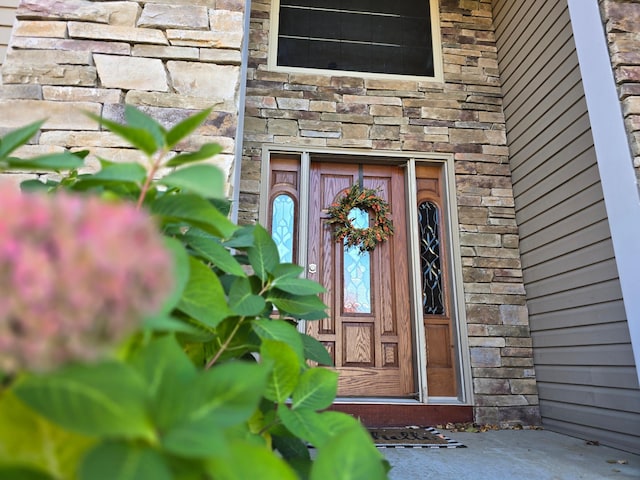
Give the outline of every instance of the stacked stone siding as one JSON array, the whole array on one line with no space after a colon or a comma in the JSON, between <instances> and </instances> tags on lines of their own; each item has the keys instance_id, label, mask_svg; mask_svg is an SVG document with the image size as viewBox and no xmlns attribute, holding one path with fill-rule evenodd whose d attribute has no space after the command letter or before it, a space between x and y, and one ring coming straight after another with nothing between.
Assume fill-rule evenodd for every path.
<instances>
[{"instance_id":1,"label":"stacked stone siding","mask_svg":"<svg viewBox=\"0 0 640 480\"><path fill-rule=\"evenodd\" d=\"M614 76L616 82L632 153L637 177L640 182L640 31L638 27L640 23L640 3L634 0L601 0L600 5L608 41Z\"/></svg>"},{"instance_id":2,"label":"stacked stone siding","mask_svg":"<svg viewBox=\"0 0 640 480\"><path fill-rule=\"evenodd\" d=\"M98 127L83 111L121 122L125 104L135 105L168 127L201 109L213 107L214 111L203 126L189 140L178 146L178 150L191 151L206 142L219 142L224 148L223 153L212 160L230 176L234 157L234 142L238 124L241 50L244 22L244 0L162 0L146 1L22 0L16 13L18 20L13 31L6 60L2 68L3 85L0 89L0 133L42 118L48 118L37 140L17 153L24 156L65 149L91 149L90 167L97 156L117 161L140 160L139 155L122 140ZM21 180L25 176L17 175L13 180Z\"/></svg>"},{"instance_id":3,"label":"stacked stone siding","mask_svg":"<svg viewBox=\"0 0 640 480\"><path fill-rule=\"evenodd\" d=\"M451 153L455 159L456 182L460 237L467 322L477 421L495 423L514 421L535 422L539 420L537 393L520 260L499 76L490 0L440 0L440 13L445 82L362 78L357 75L337 76L269 71L267 63L271 0L255 0L252 4L241 190L240 219L246 222L255 222L258 215L262 147L263 143L395 152L411 151Z\"/></svg>"}]
</instances>

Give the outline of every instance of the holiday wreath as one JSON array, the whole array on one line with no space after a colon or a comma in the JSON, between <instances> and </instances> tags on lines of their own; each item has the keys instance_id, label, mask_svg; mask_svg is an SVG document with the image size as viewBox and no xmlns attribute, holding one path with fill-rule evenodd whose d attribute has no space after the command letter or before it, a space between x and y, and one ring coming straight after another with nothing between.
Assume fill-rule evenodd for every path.
<instances>
[{"instance_id":1,"label":"holiday wreath","mask_svg":"<svg viewBox=\"0 0 640 480\"><path fill-rule=\"evenodd\" d=\"M354 184L340 200L329 207L328 212L329 216L328 223L335 225L333 234L336 239L344 242L347 247L358 246L361 253L372 250L380 243L386 240L394 231L392 221L388 218L389 208L388 203L378 196L374 189L361 188L358 184ZM367 228L356 228L348 216L353 209L359 209L373 213L373 224Z\"/></svg>"}]
</instances>

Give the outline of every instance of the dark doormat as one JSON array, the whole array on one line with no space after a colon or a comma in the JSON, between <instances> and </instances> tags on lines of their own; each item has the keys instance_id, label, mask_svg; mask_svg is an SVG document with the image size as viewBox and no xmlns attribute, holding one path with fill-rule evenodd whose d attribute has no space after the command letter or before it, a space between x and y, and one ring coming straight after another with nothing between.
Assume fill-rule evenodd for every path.
<instances>
[{"instance_id":1,"label":"dark doormat","mask_svg":"<svg viewBox=\"0 0 640 480\"><path fill-rule=\"evenodd\" d=\"M377 447L386 448L464 448L466 446L443 435L437 429L430 427L384 427L382 428L368 428L369 431Z\"/></svg>"}]
</instances>

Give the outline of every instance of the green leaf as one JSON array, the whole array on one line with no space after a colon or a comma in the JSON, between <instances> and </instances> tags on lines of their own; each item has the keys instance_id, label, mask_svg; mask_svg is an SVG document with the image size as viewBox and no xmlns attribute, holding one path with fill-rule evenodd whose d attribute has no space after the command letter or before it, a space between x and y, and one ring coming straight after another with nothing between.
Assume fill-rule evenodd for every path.
<instances>
[{"instance_id":1,"label":"green leaf","mask_svg":"<svg viewBox=\"0 0 640 480\"><path fill-rule=\"evenodd\" d=\"M87 450L94 444L95 440L89 437L65 430L50 422L20 401L10 390L5 390L0 396L0 465L21 465L44 472L48 472L53 478L75 478L77 466ZM40 476L29 476L26 471L18 475L18 471L9 473L9 466L6 471L0 467L0 478L32 480L43 478L52 478L44 474Z\"/></svg>"},{"instance_id":2,"label":"green leaf","mask_svg":"<svg viewBox=\"0 0 640 480\"><path fill-rule=\"evenodd\" d=\"M173 287L171 293L164 301L162 307L159 311L160 315L167 314L174 309L182 297L185 288L189 280L190 274L190 258L183 245L180 241L174 238L166 237L164 239L165 245L172 255L173 259L173 270L172 274L173 282Z\"/></svg>"},{"instance_id":3,"label":"green leaf","mask_svg":"<svg viewBox=\"0 0 640 480\"><path fill-rule=\"evenodd\" d=\"M156 141L153 134L143 128L127 126L118 123L88 112L86 112L86 115L98 122L112 132L117 135L126 140L132 145L140 150L149 156L155 153L161 147Z\"/></svg>"},{"instance_id":4,"label":"green leaf","mask_svg":"<svg viewBox=\"0 0 640 480\"><path fill-rule=\"evenodd\" d=\"M267 339L280 341L286 343L296 354L302 364L304 361L304 349L301 337L301 333L292 325L283 320L257 319L252 322L252 327L256 334L263 340Z\"/></svg>"},{"instance_id":5,"label":"green leaf","mask_svg":"<svg viewBox=\"0 0 640 480\"><path fill-rule=\"evenodd\" d=\"M94 174L88 175L81 175L78 180L83 180L107 182L128 182L140 184L146 179L146 171L144 167L138 163L134 162L127 162L125 163L116 163L103 167L101 170Z\"/></svg>"},{"instance_id":6,"label":"green leaf","mask_svg":"<svg viewBox=\"0 0 640 480\"><path fill-rule=\"evenodd\" d=\"M239 228L233 223L206 200L197 195L191 194L180 194L178 195L165 195L161 197L152 204L151 209L152 213L162 216L171 221L188 223L216 236L223 238L229 238Z\"/></svg>"},{"instance_id":7,"label":"green leaf","mask_svg":"<svg viewBox=\"0 0 640 480\"><path fill-rule=\"evenodd\" d=\"M222 451L226 451L226 439L218 421L217 417L210 417L180 424L168 431L161 439L162 445L167 451L175 455L187 458L206 458Z\"/></svg>"},{"instance_id":8,"label":"green leaf","mask_svg":"<svg viewBox=\"0 0 640 480\"><path fill-rule=\"evenodd\" d=\"M288 278L298 278L304 272L304 268L296 264L290 263L282 263L273 268L271 273L275 279Z\"/></svg>"},{"instance_id":9,"label":"green leaf","mask_svg":"<svg viewBox=\"0 0 640 480\"><path fill-rule=\"evenodd\" d=\"M23 159L9 158L7 161L9 168L18 169L27 169L50 170L56 171L61 170L68 170L78 168L82 166L84 162L83 159L72 153L67 151L59 153L44 155L22 160Z\"/></svg>"},{"instance_id":10,"label":"green leaf","mask_svg":"<svg viewBox=\"0 0 640 480\"><path fill-rule=\"evenodd\" d=\"M355 426L361 426L360 422L352 416L342 412L332 411L326 411L321 413L322 421L325 429L329 436L335 436L346 430L353 428Z\"/></svg>"},{"instance_id":11,"label":"green leaf","mask_svg":"<svg viewBox=\"0 0 640 480\"><path fill-rule=\"evenodd\" d=\"M308 319L326 318L326 314L324 312L327 307L316 295L297 295L271 290L266 300L273 303L281 312L285 312L297 317L302 317Z\"/></svg>"},{"instance_id":12,"label":"green leaf","mask_svg":"<svg viewBox=\"0 0 640 480\"><path fill-rule=\"evenodd\" d=\"M91 152L90 150L77 150L79 151L74 151L73 154L74 155L84 160L85 159L88 157Z\"/></svg>"},{"instance_id":13,"label":"green leaf","mask_svg":"<svg viewBox=\"0 0 640 480\"><path fill-rule=\"evenodd\" d=\"M181 333L198 336L203 332L201 330L183 321L165 314L160 314L144 318L142 325L142 329L153 332L172 333Z\"/></svg>"},{"instance_id":14,"label":"green leaf","mask_svg":"<svg viewBox=\"0 0 640 480\"><path fill-rule=\"evenodd\" d=\"M329 407L333 402L336 396L338 381L338 376L337 372L318 367L305 371L301 376L297 386L292 395L292 409L304 408L315 410L321 410Z\"/></svg>"},{"instance_id":15,"label":"green leaf","mask_svg":"<svg viewBox=\"0 0 640 480\"><path fill-rule=\"evenodd\" d=\"M232 237L224 242L224 246L230 248L245 248L253 246L255 241L254 232L255 226L251 225L252 226L244 226L239 228L234 232Z\"/></svg>"},{"instance_id":16,"label":"green leaf","mask_svg":"<svg viewBox=\"0 0 640 480\"><path fill-rule=\"evenodd\" d=\"M0 467L0 478L10 480L56 480L56 478L44 472L37 470L32 469L25 467Z\"/></svg>"},{"instance_id":17,"label":"green leaf","mask_svg":"<svg viewBox=\"0 0 640 480\"><path fill-rule=\"evenodd\" d=\"M123 437L152 439L155 435L146 415L146 387L141 377L129 366L114 361L88 365L73 365L53 373L40 376L29 376L15 386L15 394L26 404L51 421L69 430L88 435L110 435Z\"/></svg>"},{"instance_id":18,"label":"green leaf","mask_svg":"<svg viewBox=\"0 0 640 480\"><path fill-rule=\"evenodd\" d=\"M382 456L374 446L368 433L359 425L355 425L334 438L318 449L318 454L311 471L311 480L324 480L328 479L341 480L386 480L387 476Z\"/></svg>"},{"instance_id":19,"label":"green leaf","mask_svg":"<svg viewBox=\"0 0 640 480\"><path fill-rule=\"evenodd\" d=\"M171 334L153 340L133 356L131 363L145 380L150 401L150 411L156 428L163 431L189 416L188 403L184 401L184 395L191 383L196 379L197 371L195 367Z\"/></svg>"},{"instance_id":20,"label":"green leaf","mask_svg":"<svg viewBox=\"0 0 640 480\"><path fill-rule=\"evenodd\" d=\"M290 346L283 342L268 339L263 340L260 351L263 363L272 367L268 380L266 392L264 396L268 399L278 403L285 402L291 394L297 385L300 374L300 365L297 354Z\"/></svg>"},{"instance_id":21,"label":"green leaf","mask_svg":"<svg viewBox=\"0 0 640 480\"><path fill-rule=\"evenodd\" d=\"M261 280L266 281L268 277L269 272L279 264L279 255L277 247L270 234L261 225L256 225L254 229L254 245L247 249L248 258L256 274Z\"/></svg>"},{"instance_id":22,"label":"green leaf","mask_svg":"<svg viewBox=\"0 0 640 480\"><path fill-rule=\"evenodd\" d=\"M234 280L229 293L229 307L237 314L241 316L254 316L259 314L265 309L266 303L263 297L260 296L253 293L249 279L246 277L239 277Z\"/></svg>"},{"instance_id":23,"label":"green leaf","mask_svg":"<svg viewBox=\"0 0 640 480\"><path fill-rule=\"evenodd\" d=\"M219 144L209 143L201 146L197 151L179 154L173 157L167 162L166 166L171 167L181 166L182 165L208 159L222 152L222 148Z\"/></svg>"},{"instance_id":24,"label":"green leaf","mask_svg":"<svg viewBox=\"0 0 640 480\"><path fill-rule=\"evenodd\" d=\"M161 178L158 183L171 187L182 189L202 196L206 198L224 198L225 194L224 189L225 180L220 169L212 165L192 165L192 166L181 168Z\"/></svg>"},{"instance_id":25,"label":"green leaf","mask_svg":"<svg viewBox=\"0 0 640 480\"><path fill-rule=\"evenodd\" d=\"M298 278L284 277L286 278L275 279L272 283L272 287L276 288L285 292L298 295L316 295L325 291L324 287L315 281L302 278Z\"/></svg>"},{"instance_id":26,"label":"green leaf","mask_svg":"<svg viewBox=\"0 0 640 480\"><path fill-rule=\"evenodd\" d=\"M20 187L21 191L26 192L48 192L53 189L55 189L59 184L59 182L48 180L45 182L36 179L21 181Z\"/></svg>"},{"instance_id":27,"label":"green leaf","mask_svg":"<svg viewBox=\"0 0 640 480\"><path fill-rule=\"evenodd\" d=\"M230 362L221 365L217 365L197 377L189 389L187 398L190 408L189 422L196 422L206 419L215 423L221 427L229 427L248 420L257 408L266 387L268 368L260 364L240 362Z\"/></svg>"},{"instance_id":28,"label":"green leaf","mask_svg":"<svg viewBox=\"0 0 640 480\"><path fill-rule=\"evenodd\" d=\"M217 480L246 480L250 479L271 480L298 480L298 476L285 461L275 455L271 449L263 446L258 446L244 442L235 441L230 444L228 450L224 456L220 455L211 459L208 464L208 473Z\"/></svg>"},{"instance_id":29,"label":"green leaf","mask_svg":"<svg viewBox=\"0 0 640 480\"><path fill-rule=\"evenodd\" d=\"M125 118L127 123L132 127L143 129L150 133L153 137L157 146L156 150L165 147L165 140L166 130L156 121L152 118L131 105L125 105Z\"/></svg>"},{"instance_id":30,"label":"green leaf","mask_svg":"<svg viewBox=\"0 0 640 480\"><path fill-rule=\"evenodd\" d=\"M220 269L235 276L246 277L247 275L241 266L230 252L213 238L190 235L187 234L183 237L190 247L194 249L196 253Z\"/></svg>"},{"instance_id":31,"label":"green leaf","mask_svg":"<svg viewBox=\"0 0 640 480\"><path fill-rule=\"evenodd\" d=\"M185 138L194 131L204 122L211 112L212 108L208 108L197 113L183 120L169 130L166 135L166 142L169 149Z\"/></svg>"},{"instance_id":32,"label":"green leaf","mask_svg":"<svg viewBox=\"0 0 640 480\"><path fill-rule=\"evenodd\" d=\"M315 338L305 334L301 334L302 341L304 346L304 356L308 359L316 362L321 365L333 366L334 362L330 355L324 346Z\"/></svg>"},{"instance_id":33,"label":"green leaf","mask_svg":"<svg viewBox=\"0 0 640 480\"><path fill-rule=\"evenodd\" d=\"M217 275L196 258L189 257L190 273L189 278L177 308L197 321L204 326L213 329L226 317L232 314L231 310L228 308L224 290Z\"/></svg>"},{"instance_id":34,"label":"green leaf","mask_svg":"<svg viewBox=\"0 0 640 480\"><path fill-rule=\"evenodd\" d=\"M309 442L316 447L323 445L331 438L331 434L324 423L322 415L313 410L301 408L296 410L291 410L285 405L281 405L278 409L278 416L284 425L291 433L305 441Z\"/></svg>"},{"instance_id":35,"label":"green leaf","mask_svg":"<svg viewBox=\"0 0 640 480\"><path fill-rule=\"evenodd\" d=\"M289 460L295 458L310 459L309 449L305 443L299 438L291 436L272 435L272 440L275 447L285 459Z\"/></svg>"},{"instance_id":36,"label":"green leaf","mask_svg":"<svg viewBox=\"0 0 640 480\"><path fill-rule=\"evenodd\" d=\"M79 478L81 480L172 480L173 476L168 466L160 453L148 446L127 443L119 441L108 441L99 445L90 452L81 464Z\"/></svg>"},{"instance_id":37,"label":"green leaf","mask_svg":"<svg viewBox=\"0 0 640 480\"><path fill-rule=\"evenodd\" d=\"M7 157L12 152L18 148L26 144L37 132L46 121L42 120L41 121L37 121L26 126L12 131L6 134L4 137L0 138L0 159Z\"/></svg>"},{"instance_id":38,"label":"green leaf","mask_svg":"<svg viewBox=\"0 0 640 480\"><path fill-rule=\"evenodd\" d=\"M273 276L272 287L290 293L300 295L314 295L326 291L319 283L308 279L300 278L300 274L304 271L303 267L289 263L284 263L276 266L271 272Z\"/></svg>"}]
</instances>

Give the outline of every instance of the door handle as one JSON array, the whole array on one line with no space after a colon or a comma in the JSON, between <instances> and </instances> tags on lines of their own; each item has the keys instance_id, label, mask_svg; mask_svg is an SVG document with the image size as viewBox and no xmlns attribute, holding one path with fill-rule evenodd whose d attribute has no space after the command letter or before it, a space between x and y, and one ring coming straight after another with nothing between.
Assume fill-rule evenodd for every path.
<instances>
[{"instance_id":1,"label":"door handle","mask_svg":"<svg viewBox=\"0 0 640 480\"><path fill-rule=\"evenodd\" d=\"M310 263L308 266L308 273L311 274L315 274L317 271L317 265L313 263Z\"/></svg>"}]
</instances>

